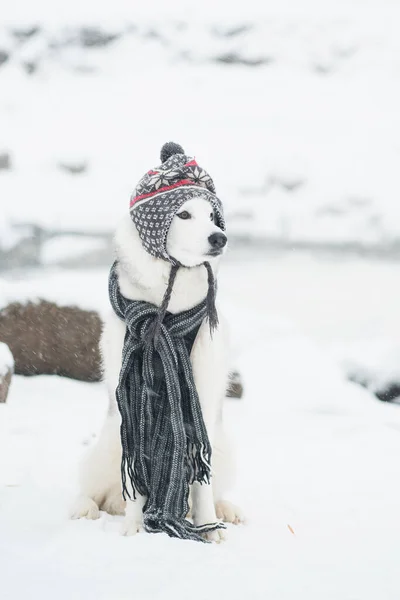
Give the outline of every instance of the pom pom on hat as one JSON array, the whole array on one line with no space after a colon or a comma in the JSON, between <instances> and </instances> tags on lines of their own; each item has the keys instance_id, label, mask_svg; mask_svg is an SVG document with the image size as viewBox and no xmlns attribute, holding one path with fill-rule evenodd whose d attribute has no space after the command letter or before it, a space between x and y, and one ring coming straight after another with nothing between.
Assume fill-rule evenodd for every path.
<instances>
[{"instance_id":1,"label":"pom pom on hat","mask_svg":"<svg viewBox=\"0 0 400 600\"><path fill-rule=\"evenodd\" d=\"M172 156L176 154L185 154L184 150L183 149L180 145L173 142L167 142L162 146L160 154L160 158L163 164L166 160L167 160Z\"/></svg>"}]
</instances>

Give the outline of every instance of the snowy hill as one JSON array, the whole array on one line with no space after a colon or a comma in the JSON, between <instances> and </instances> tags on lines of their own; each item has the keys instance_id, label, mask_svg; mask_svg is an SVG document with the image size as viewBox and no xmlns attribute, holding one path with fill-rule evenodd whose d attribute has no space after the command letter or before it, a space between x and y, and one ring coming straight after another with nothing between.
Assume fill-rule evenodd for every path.
<instances>
[{"instance_id":1,"label":"snowy hill","mask_svg":"<svg viewBox=\"0 0 400 600\"><path fill-rule=\"evenodd\" d=\"M89 3L70 3L60 14L46 2L40 2L37 10L23 12L11 7L0 29L0 153L9 157L0 172L1 217L8 222L32 222L51 227L109 231L127 206L129 195L140 176L158 161L158 151L165 140L175 139L198 158L213 175L227 209L231 234L247 239L267 240L286 245L312 243L340 246L357 245L398 250L400 244L399 179L397 175L400 152L400 78L399 5L393 2L306 3L301 12L295 3L284 2L280 8L254 1L227 11L225 2L205 3L201 16L189 12L179 0L167 7L157 2L152 17L151 8L118 1L114 10L103 8L94 16Z\"/></svg>"}]
</instances>

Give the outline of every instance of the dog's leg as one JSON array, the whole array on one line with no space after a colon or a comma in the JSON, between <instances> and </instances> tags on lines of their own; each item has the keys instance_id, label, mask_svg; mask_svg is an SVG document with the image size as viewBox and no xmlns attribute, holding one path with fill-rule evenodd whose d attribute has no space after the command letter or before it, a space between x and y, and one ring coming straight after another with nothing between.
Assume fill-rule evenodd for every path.
<instances>
[{"instance_id":1,"label":"dog's leg","mask_svg":"<svg viewBox=\"0 0 400 600\"><path fill-rule=\"evenodd\" d=\"M139 532L143 529L143 509L146 499L144 496L137 494L136 500L127 500L126 505L125 513L125 517L122 524L121 531L122 535L129 536L134 535Z\"/></svg>"},{"instance_id":2,"label":"dog's leg","mask_svg":"<svg viewBox=\"0 0 400 600\"><path fill-rule=\"evenodd\" d=\"M221 320L218 328L211 338L208 323L206 320L201 326L192 352L191 358L196 386L209 439L213 447L214 443L217 424L228 382L229 358L226 329L225 323ZM193 505L192 510L193 520L196 525L201 525L216 522L217 518L214 502L213 485L213 478L208 486L194 482L192 489L192 497ZM205 534L206 540L218 542L225 538L224 530L217 530Z\"/></svg>"},{"instance_id":3,"label":"dog's leg","mask_svg":"<svg viewBox=\"0 0 400 600\"><path fill-rule=\"evenodd\" d=\"M217 517L227 523L239 524L245 522L245 517L243 512L239 507L224 499L228 491L233 487L236 476L236 458L234 448L225 432L224 432L221 419L219 419L217 425L213 447L213 490L216 513Z\"/></svg>"},{"instance_id":4,"label":"dog's leg","mask_svg":"<svg viewBox=\"0 0 400 600\"><path fill-rule=\"evenodd\" d=\"M121 449L119 435L119 415L112 415L107 417L98 440L82 462L80 469L80 495L71 509L71 518L79 518L98 519L101 507L105 510L110 509L115 513L121 512L122 500L120 477Z\"/></svg>"},{"instance_id":5,"label":"dog's leg","mask_svg":"<svg viewBox=\"0 0 400 600\"><path fill-rule=\"evenodd\" d=\"M125 513L126 503L122 496L121 487L121 483L120 478L114 487L109 489L105 498L100 508L106 512L111 515L124 515Z\"/></svg>"},{"instance_id":6,"label":"dog's leg","mask_svg":"<svg viewBox=\"0 0 400 600\"><path fill-rule=\"evenodd\" d=\"M119 514L124 511L125 505L122 496L120 470L121 461L120 426L120 419L115 396L115 390L118 383L125 329L125 325L111 312L106 321L101 340L101 351L104 368L104 378L106 382L109 396L109 410L103 428L95 445L83 459L80 469L80 494L71 510L71 517L95 519L99 517L99 512L101 508L114 514Z\"/></svg>"}]
</instances>

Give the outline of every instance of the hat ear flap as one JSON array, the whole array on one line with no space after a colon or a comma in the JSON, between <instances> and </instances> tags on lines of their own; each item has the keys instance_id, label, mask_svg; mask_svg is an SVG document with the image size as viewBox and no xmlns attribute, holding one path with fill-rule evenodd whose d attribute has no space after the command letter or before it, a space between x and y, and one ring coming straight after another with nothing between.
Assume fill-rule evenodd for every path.
<instances>
[{"instance_id":1,"label":"hat ear flap","mask_svg":"<svg viewBox=\"0 0 400 600\"><path fill-rule=\"evenodd\" d=\"M216 189L213 182L211 178L210 179L210 180L206 182L206 186L209 191L214 194L216 194Z\"/></svg>"},{"instance_id":2,"label":"hat ear flap","mask_svg":"<svg viewBox=\"0 0 400 600\"><path fill-rule=\"evenodd\" d=\"M218 198L216 197L209 201L210 202L214 211L214 221L217 226L223 231L227 230L226 229L226 226L222 205Z\"/></svg>"}]
</instances>

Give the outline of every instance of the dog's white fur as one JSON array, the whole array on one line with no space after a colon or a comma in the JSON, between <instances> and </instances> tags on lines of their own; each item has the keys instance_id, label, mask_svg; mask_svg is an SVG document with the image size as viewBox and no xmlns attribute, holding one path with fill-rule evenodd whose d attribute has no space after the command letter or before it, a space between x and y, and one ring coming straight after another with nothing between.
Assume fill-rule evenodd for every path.
<instances>
[{"instance_id":1,"label":"dog's white fur","mask_svg":"<svg viewBox=\"0 0 400 600\"><path fill-rule=\"evenodd\" d=\"M223 500L223 496L232 483L234 472L233 451L222 429L222 413L230 366L228 331L226 323L219 311L220 324L211 338L207 321L202 323L191 353L191 359L195 381L209 438L213 448L212 463L212 479L210 485L193 484L191 491L192 516L194 523L199 525L216 521L217 517L229 522L237 523L244 520L240 510L230 503ZM112 311L105 322L101 345L105 378L110 399L110 409L98 442L83 463L81 471L81 494L72 511L72 517L98 518L100 508L112 514L125 514L122 530L124 535L136 534L142 527L142 510L145 499L140 497L135 501L122 501L120 474L121 451L119 433L120 419L115 395L121 364L125 325ZM220 258L207 257L210 247L208 239L211 234L220 231L212 220L212 208L207 200L196 198L186 202L178 212L187 211L191 215L191 219L183 220L175 215L167 237L167 252L189 268L180 267L177 275L168 309L172 313L180 312L196 305L204 299L208 289L206 268L201 264L208 259L216 275ZM117 231L115 241L120 290L125 297L160 305L167 285L171 265L167 261L152 257L143 247L135 226L128 215L121 223ZM224 537L223 530L206 534L209 540L218 541Z\"/></svg>"}]
</instances>

